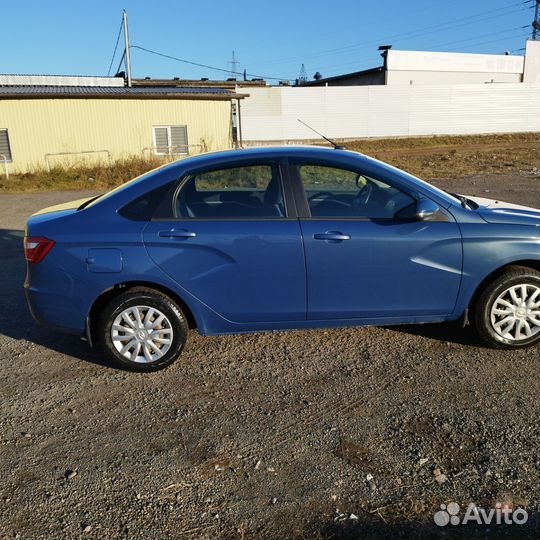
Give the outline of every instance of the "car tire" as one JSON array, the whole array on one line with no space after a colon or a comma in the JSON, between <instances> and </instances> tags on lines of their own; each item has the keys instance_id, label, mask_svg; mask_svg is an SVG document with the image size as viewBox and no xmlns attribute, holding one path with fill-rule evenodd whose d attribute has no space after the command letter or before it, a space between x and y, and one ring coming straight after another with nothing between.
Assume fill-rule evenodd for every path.
<instances>
[{"instance_id":1,"label":"car tire","mask_svg":"<svg viewBox=\"0 0 540 540\"><path fill-rule=\"evenodd\" d=\"M188 323L180 307L165 294L149 288L135 287L113 298L103 310L99 319L98 332L99 341L108 358L121 368L132 371L151 372L165 368L174 362L180 355L186 343L188 334Z\"/></svg>"},{"instance_id":2,"label":"car tire","mask_svg":"<svg viewBox=\"0 0 540 540\"><path fill-rule=\"evenodd\" d=\"M540 272L529 267L511 266L505 269L481 291L472 309L471 323L477 334L484 343L493 348L506 349L517 349L529 347L540 341Z\"/></svg>"}]
</instances>

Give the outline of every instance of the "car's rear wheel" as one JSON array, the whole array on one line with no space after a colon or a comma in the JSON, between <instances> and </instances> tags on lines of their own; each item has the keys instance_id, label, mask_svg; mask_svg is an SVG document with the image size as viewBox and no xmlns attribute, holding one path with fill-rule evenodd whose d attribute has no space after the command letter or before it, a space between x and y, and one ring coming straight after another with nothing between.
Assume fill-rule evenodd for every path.
<instances>
[{"instance_id":1,"label":"car's rear wheel","mask_svg":"<svg viewBox=\"0 0 540 540\"><path fill-rule=\"evenodd\" d=\"M111 360L122 368L134 371L154 371L165 368L176 360L180 355L187 340L188 326L186 319L179 306L163 293L147 288L137 287L129 290L113 298L102 312L99 323L99 336L101 345Z\"/></svg>"},{"instance_id":2,"label":"car's rear wheel","mask_svg":"<svg viewBox=\"0 0 540 540\"><path fill-rule=\"evenodd\" d=\"M491 347L497 348L514 349L528 347L540 341L540 272L528 267L512 266L506 269L482 290L473 309L472 322L475 329L480 338Z\"/></svg>"}]
</instances>

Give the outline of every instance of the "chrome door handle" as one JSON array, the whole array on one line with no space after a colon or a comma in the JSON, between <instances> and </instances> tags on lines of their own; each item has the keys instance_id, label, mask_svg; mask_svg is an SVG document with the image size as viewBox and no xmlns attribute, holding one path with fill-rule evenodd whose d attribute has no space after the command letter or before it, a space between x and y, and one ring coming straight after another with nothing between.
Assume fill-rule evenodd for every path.
<instances>
[{"instance_id":1,"label":"chrome door handle","mask_svg":"<svg viewBox=\"0 0 540 540\"><path fill-rule=\"evenodd\" d=\"M338 231L328 231L324 233L317 233L312 236L316 240L322 240L336 242L340 242L346 240L350 240L350 236L342 233Z\"/></svg>"},{"instance_id":2,"label":"chrome door handle","mask_svg":"<svg viewBox=\"0 0 540 540\"><path fill-rule=\"evenodd\" d=\"M161 231L158 233L160 237L183 238L189 238L196 237L196 233L191 231L179 229L173 229L169 230Z\"/></svg>"}]
</instances>

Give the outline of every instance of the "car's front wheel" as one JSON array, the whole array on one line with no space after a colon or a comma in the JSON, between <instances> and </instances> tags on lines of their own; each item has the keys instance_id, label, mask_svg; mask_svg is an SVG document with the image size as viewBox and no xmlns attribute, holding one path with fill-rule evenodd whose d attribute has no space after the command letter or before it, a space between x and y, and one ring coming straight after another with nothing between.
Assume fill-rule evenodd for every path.
<instances>
[{"instance_id":1,"label":"car's front wheel","mask_svg":"<svg viewBox=\"0 0 540 540\"><path fill-rule=\"evenodd\" d=\"M166 367L175 361L181 353L187 340L188 326L186 319L179 306L163 293L152 289L137 287L128 290L112 299L102 312L99 323L99 336L101 345L111 360L124 369L135 371L155 371Z\"/></svg>"},{"instance_id":2,"label":"car's front wheel","mask_svg":"<svg viewBox=\"0 0 540 540\"><path fill-rule=\"evenodd\" d=\"M506 269L482 290L474 307L471 321L479 337L488 345L495 348L511 349L528 347L540 341L540 272L528 267L512 266Z\"/></svg>"}]
</instances>

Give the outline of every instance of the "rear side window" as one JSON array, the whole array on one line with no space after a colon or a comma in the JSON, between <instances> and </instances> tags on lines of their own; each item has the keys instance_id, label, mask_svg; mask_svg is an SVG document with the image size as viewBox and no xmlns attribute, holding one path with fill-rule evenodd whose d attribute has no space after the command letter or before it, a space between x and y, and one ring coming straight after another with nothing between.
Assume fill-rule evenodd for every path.
<instances>
[{"instance_id":1,"label":"rear side window","mask_svg":"<svg viewBox=\"0 0 540 540\"><path fill-rule=\"evenodd\" d=\"M285 210L278 166L264 164L221 169L205 172L191 176L182 183L174 201L175 217L180 218L212 219L257 218L274 218L285 217Z\"/></svg>"},{"instance_id":2,"label":"rear side window","mask_svg":"<svg viewBox=\"0 0 540 540\"><path fill-rule=\"evenodd\" d=\"M150 221L152 218L158 206L164 199L166 197L174 182L172 182L155 189L135 199L119 210L119 214L128 219L135 221Z\"/></svg>"}]
</instances>

